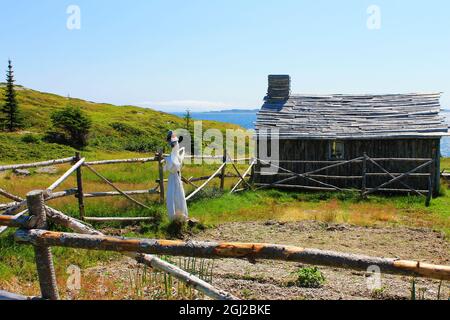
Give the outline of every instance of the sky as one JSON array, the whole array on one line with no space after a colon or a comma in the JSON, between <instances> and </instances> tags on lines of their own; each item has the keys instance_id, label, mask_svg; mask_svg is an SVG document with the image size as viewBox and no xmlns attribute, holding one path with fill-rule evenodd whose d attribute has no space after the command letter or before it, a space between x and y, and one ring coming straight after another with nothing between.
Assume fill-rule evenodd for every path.
<instances>
[{"instance_id":1,"label":"sky","mask_svg":"<svg viewBox=\"0 0 450 320\"><path fill-rule=\"evenodd\" d=\"M236 108L259 108L267 91L267 74L289 74L292 78L292 92L297 93L381 93L444 92L441 102L446 109L450 107L450 1L360 0L330 1L318 0L142 0L123 1L111 0L18 0L12 1L0 0L0 71L2 62L5 70L9 57L13 60L17 83L33 89L99 102L145 106L170 112L188 109L196 111Z\"/></svg>"}]
</instances>

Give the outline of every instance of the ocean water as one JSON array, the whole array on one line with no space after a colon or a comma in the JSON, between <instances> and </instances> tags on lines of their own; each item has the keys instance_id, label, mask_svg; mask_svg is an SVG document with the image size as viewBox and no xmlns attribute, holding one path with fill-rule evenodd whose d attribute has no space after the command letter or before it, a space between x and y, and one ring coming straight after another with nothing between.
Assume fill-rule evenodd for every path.
<instances>
[{"instance_id":1,"label":"ocean water","mask_svg":"<svg viewBox=\"0 0 450 320\"><path fill-rule=\"evenodd\" d=\"M191 117L196 120L207 120L225 122L235 124L247 129L251 129L254 128L254 123L256 120L256 111L254 112L191 112ZM185 113L180 113L172 113L180 117L184 117Z\"/></svg>"},{"instance_id":2,"label":"ocean water","mask_svg":"<svg viewBox=\"0 0 450 320\"><path fill-rule=\"evenodd\" d=\"M252 129L256 120L256 112L192 112L191 115L193 119L200 120L209 120L225 122L236 124L248 129ZM441 152L442 156L446 157L450 157L450 137L446 137L442 139L441 148ZM448 123L450 123L450 111L446 111L442 114L448 119ZM182 117L184 116L184 113L173 113L176 115Z\"/></svg>"}]
</instances>

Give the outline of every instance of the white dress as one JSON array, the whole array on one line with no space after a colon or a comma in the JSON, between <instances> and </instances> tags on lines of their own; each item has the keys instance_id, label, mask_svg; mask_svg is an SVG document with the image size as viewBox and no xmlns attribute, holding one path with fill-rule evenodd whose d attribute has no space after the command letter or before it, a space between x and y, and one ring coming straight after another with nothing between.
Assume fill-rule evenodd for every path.
<instances>
[{"instance_id":1,"label":"white dress","mask_svg":"<svg viewBox=\"0 0 450 320\"><path fill-rule=\"evenodd\" d=\"M181 178L181 169L183 162L185 154L184 148L181 151L178 142L173 148L170 156L165 158L165 165L164 169L169 172L168 184L166 196L166 201L169 218L172 221L176 219L186 220L188 217L188 212L184 189L183 184Z\"/></svg>"}]
</instances>

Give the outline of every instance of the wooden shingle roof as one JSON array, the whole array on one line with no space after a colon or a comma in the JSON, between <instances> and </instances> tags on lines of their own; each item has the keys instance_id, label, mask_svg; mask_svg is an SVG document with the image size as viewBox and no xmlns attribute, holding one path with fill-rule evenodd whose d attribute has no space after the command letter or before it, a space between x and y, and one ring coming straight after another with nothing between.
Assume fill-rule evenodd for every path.
<instances>
[{"instance_id":1,"label":"wooden shingle roof","mask_svg":"<svg viewBox=\"0 0 450 320\"><path fill-rule=\"evenodd\" d=\"M285 100L267 98L258 114L255 126L256 131L262 134L261 129L279 129L281 138L342 139L416 137L440 137L448 134L448 125L445 120L440 114L440 93L421 94L415 93L413 94L362 95L291 95Z\"/></svg>"}]
</instances>

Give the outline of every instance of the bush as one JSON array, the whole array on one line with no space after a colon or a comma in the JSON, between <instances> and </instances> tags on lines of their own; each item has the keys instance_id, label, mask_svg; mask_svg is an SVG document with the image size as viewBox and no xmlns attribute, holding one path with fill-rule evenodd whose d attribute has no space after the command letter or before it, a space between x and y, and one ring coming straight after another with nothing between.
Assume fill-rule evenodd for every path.
<instances>
[{"instance_id":1,"label":"bush","mask_svg":"<svg viewBox=\"0 0 450 320\"><path fill-rule=\"evenodd\" d=\"M54 112L51 116L53 127L53 129L47 133L46 139L52 142L60 143L69 145L75 148L82 148L87 146L87 139L92 123L89 117L86 116L79 107L69 106L60 111Z\"/></svg>"},{"instance_id":2,"label":"bush","mask_svg":"<svg viewBox=\"0 0 450 320\"><path fill-rule=\"evenodd\" d=\"M21 139L22 142L27 143L38 143L40 142L40 138L38 136L31 134L25 134Z\"/></svg>"},{"instance_id":3,"label":"bush","mask_svg":"<svg viewBox=\"0 0 450 320\"><path fill-rule=\"evenodd\" d=\"M325 278L321 272L317 267L305 267L307 268L302 268L298 270L295 274L296 274L297 278L295 281L295 285L305 288L318 288L322 287L325 282Z\"/></svg>"},{"instance_id":4,"label":"bush","mask_svg":"<svg viewBox=\"0 0 450 320\"><path fill-rule=\"evenodd\" d=\"M123 147L125 150L133 152L152 152L158 149L158 144L152 139L148 137L137 137L135 138L128 138L125 143Z\"/></svg>"},{"instance_id":5,"label":"bush","mask_svg":"<svg viewBox=\"0 0 450 320\"><path fill-rule=\"evenodd\" d=\"M121 133L122 133L135 136L140 136L144 134L144 131L140 129L126 123L120 122L114 122L109 125L113 128L113 129Z\"/></svg>"}]
</instances>

